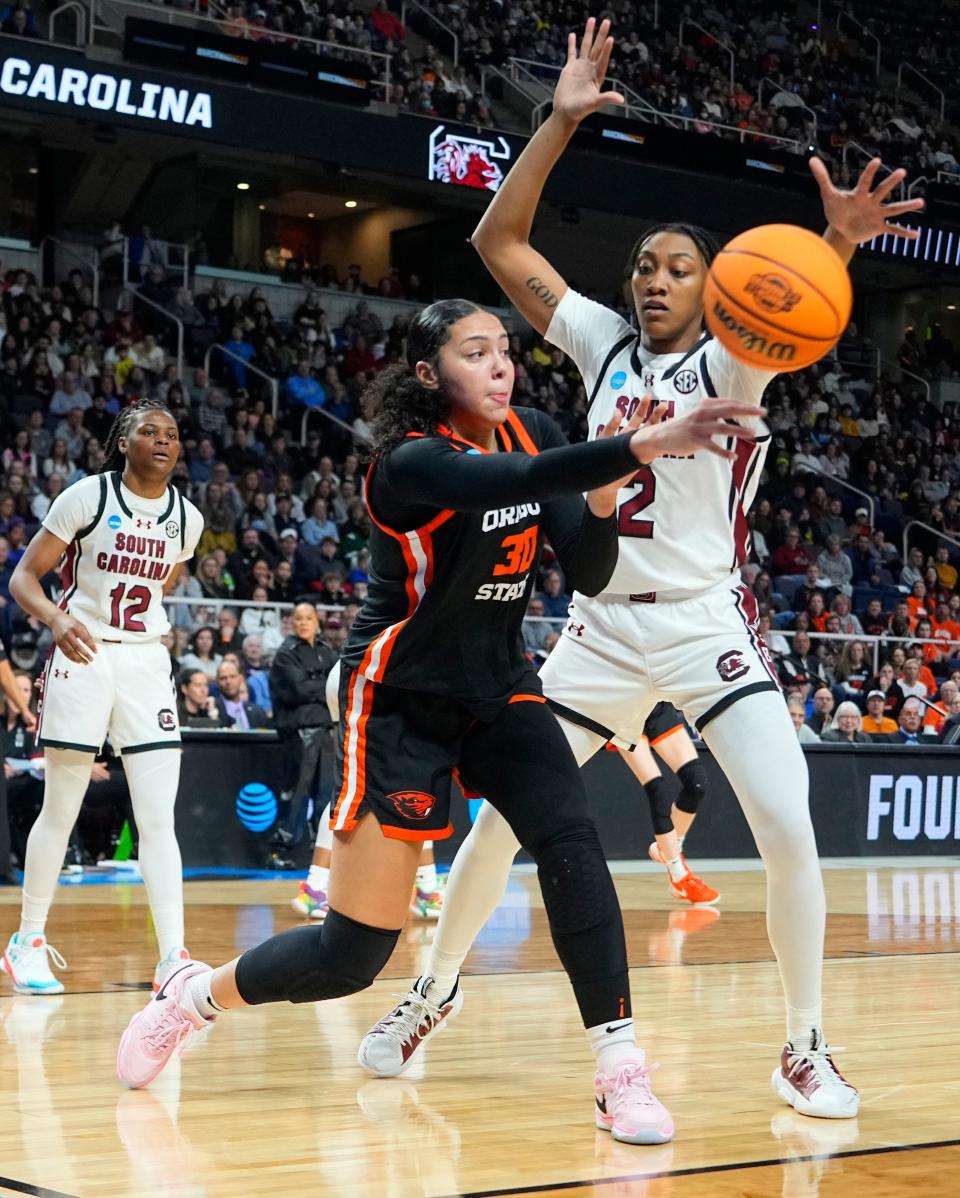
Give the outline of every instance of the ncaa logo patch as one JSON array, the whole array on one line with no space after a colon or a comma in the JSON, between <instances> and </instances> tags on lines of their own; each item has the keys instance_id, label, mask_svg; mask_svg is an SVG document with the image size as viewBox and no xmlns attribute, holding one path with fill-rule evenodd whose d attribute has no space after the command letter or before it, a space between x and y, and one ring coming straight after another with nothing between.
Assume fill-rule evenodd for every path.
<instances>
[{"instance_id":1,"label":"ncaa logo patch","mask_svg":"<svg viewBox=\"0 0 960 1198\"><path fill-rule=\"evenodd\" d=\"M427 819L436 803L435 797L425 792L411 790L395 792L386 796L387 800L392 803L400 815L410 819L418 820Z\"/></svg>"},{"instance_id":2,"label":"ncaa logo patch","mask_svg":"<svg viewBox=\"0 0 960 1198\"><path fill-rule=\"evenodd\" d=\"M731 650L719 656L716 663L716 669L722 681L729 682L739 679L749 672L750 667L744 660L741 651Z\"/></svg>"},{"instance_id":3,"label":"ncaa logo patch","mask_svg":"<svg viewBox=\"0 0 960 1198\"><path fill-rule=\"evenodd\" d=\"M692 393L698 387L698 377L696 371L688 369L679 372L674 379L674 386L677 391L684 395Z\"/></svg>"},{"instance_id":4,"label":"ncaa logo patch","mask_svg":"<svg viewBox=\"0 0 960 1198\"><path fill-rule=\"evenodd\" d=\"M627 375L625 371L617 371L610 377L610 386L614 389L618 390L624 386L627 379Z\"/></svg>"},{"instance_id":5,"label":"ncaa logo patch","mask_svg":"<svg viewBox=\"0 0 960 1198\"><path fill-rule=\"evenodd\" d=\"M165 526L165 533L168 538L175 538L179 535L180 529L178 523L170 519Z\"/></svg>"},{"instance_id":6,"label":"ncaa logo patch","mask_svg":"<svg viewBox=\"0 0 960 1198\"><path fill-rule=\"evenodd\" d=\"M108 527L112 530L116 530L120 528L122 524L122 519L119 515L113 514L107 520Z\"/></svg>"},{"instance_id":7,"label":"ncaa logo patch","mask_svg":"<svg viewBox=\"0 0 960 1198\"><path fill-rule=\"evenodd\" d=\"M158 724L161 730L167 732L172 732L177 730L177 720L174 712L170 709L161 709L158 713Z\"/></svg>"}]
</instances>

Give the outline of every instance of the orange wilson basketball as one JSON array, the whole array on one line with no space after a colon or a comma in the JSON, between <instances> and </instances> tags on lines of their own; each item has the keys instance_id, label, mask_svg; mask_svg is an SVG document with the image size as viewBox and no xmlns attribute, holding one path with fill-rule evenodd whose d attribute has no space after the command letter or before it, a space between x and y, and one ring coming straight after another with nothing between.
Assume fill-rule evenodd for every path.
<instances>
[{"instance_id":1,"label":"orange wilson basketball","mask_svg":"<svg viewBox=\"0 0 960 1198\"><path fill-rule=\"evenodd\" d=\"M737 236L720 251L710 268L704 292L705 316L709 329L737 359L757 368L788 372L799 370L817 361L837 343L849 320L853 294L847 269L838 255L820 236L797 226L779 224L756 227Z\"/></svg>"}]
</instances>

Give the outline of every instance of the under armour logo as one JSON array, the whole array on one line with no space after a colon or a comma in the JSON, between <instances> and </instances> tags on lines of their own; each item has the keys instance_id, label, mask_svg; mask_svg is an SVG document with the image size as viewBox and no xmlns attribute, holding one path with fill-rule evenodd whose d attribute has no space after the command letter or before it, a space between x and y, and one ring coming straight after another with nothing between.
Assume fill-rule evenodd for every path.
<instances>
[{"instance_id":1,"label":"under armour logo","mask_svg":"<svg viewBox=\"0 0 960 1198\"><path fill-rule=\"evenodd\" d=\"M653 372L645 372L643 375L642 384L643 390L649 390L654 386L655 376Z\"/></svg>"},{"instance_id":2,"label":"under armour logo","mask_svg":"<svg viewBox=\"0 0 960 1198\"><path fill-rule=\"evenodd\" d=\"M144 528L148 529L152 528L152 521L148 520L142 520L138 518L136 521L137 528Z\"/></svg>"},{"instance_id":3,"label":"under armour logo","mask_svg":"<svg viewBox=\"0 0 960 1198\"><path fill-rule=\"evenodd\" d=\"M64 679L68 678L69 674L69 670L60 670L59 668L55 668L53 672L54 673L54 677L58 678L63 677Z\"/></svg>"},{"instance_id":4,"label":"under armour logo","mask_svg":"<svg viewBox=\"0 0 960 1198\"><path fill-rule=\"evenodd\" d=\"M570 621L567 626L567 632L579 638L582 637L585 630L585 625Z\"/></svg>"}]
</instances>

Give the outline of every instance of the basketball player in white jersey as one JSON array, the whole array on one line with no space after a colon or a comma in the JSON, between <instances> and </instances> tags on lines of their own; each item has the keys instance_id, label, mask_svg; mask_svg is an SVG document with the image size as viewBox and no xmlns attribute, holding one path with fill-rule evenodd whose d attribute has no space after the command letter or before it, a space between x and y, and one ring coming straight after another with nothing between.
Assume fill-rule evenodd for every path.
<instances>
[{"instance_id":1,"label":"basketball player in white jersey","mask_svg":"<svg viewBox=\"0 0 960 1198\"><path fill-rule=\"evenodd\" d=\"M19 994L60 994L65 987L51 972L49 959L63 969L63 958L46 940L45 927L69 837L87 790L95 757L107 736L123 761L140 838L140 862L160 949L155 985L174 964L185 958L181 860L174 830L174 807L180 772L180 736L169 656L160 639L169 626L162 604L163 594L175 581L180 563L191 558L203 527L202 514L168 482L181 452L177 422L163 405L144 400L123 409L110 430L103 473L76 482L56 499L10 580L11 593L20 607L50 627L56 644L45 667L37 739L45 755L44 804L27 842L21 920L0 961ZM59 561L64 593L58 606L46 598L40 581Z\"/></svg>"},{"instance_id":2,"label":"basketball player in white jersey","mask_svg":"<svg viewBox=\"0 0 960 1198\"><path fill-rule=\"evenodd\" d=\"M834 1118L853 1117L859 1109L859 1094L835 1068L822 1032L821 993L825 902L809 808L807 770L764 644L757 631L755 602L738 575L748 541L746 517L757 485L769 437L761 426L757 442L742 442L731 462L703 452L641 468L619 496L620 559L606 592L592 599L576 594L564 635L541 672L543 687L581 764L611 738L636 743L656 702L672 702L696 726L738 795L768 872L768 933L780 966L787 1007L787 1042L771 1078L776 1093L803 1114ZM741 364L703 330L703 286L715 248L703 230L671 223L647 230L630 253L629 274L640 334L618 314L576 293L528 241L544 183L583 118L622 97L601 90L612 48L608 21L589 21L579 51L572 33L550 116L528 144L490 204L472 240L495 279L532 326L576 361L590 398L589 431L595 438L616 411L628 413L648 394L672 416L685 414L706 395L757 401L777 370L764 371ZM380 1076L399 1072L452 1011L459 967L473 939L500 900L517 844L505 822L485 803L451 870L428 976L361 1042L360 1064ZM871 161L852 192L836 190L820 160L811 160L829 225L824 238L849 262L858 244L881 233L915 238L890 219L922 207L922 200L884 204L906 172L898 169L872 191L880 160Z\"/></svg>"}]
</instances>

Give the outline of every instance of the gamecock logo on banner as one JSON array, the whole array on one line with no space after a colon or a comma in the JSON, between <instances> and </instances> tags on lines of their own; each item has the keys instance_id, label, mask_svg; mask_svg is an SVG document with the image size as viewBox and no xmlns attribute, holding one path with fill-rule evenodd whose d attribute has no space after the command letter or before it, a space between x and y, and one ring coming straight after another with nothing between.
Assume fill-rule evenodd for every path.
<instances>
[{"instance_id":1,"label":"gamecock logo on banner","mask_svg":"<svg viewBox=\"0 0 960 1198\"><path fill-rule=\"evenodd\" d=\"M504 178L504 172L498 162L509 162L512 150L505 138L499 137L495 141L446 132L445 125L439 125L431 133L429 143L428 179L442 183L493 191L497 191Z\"/></svg>"}]
</instances>

